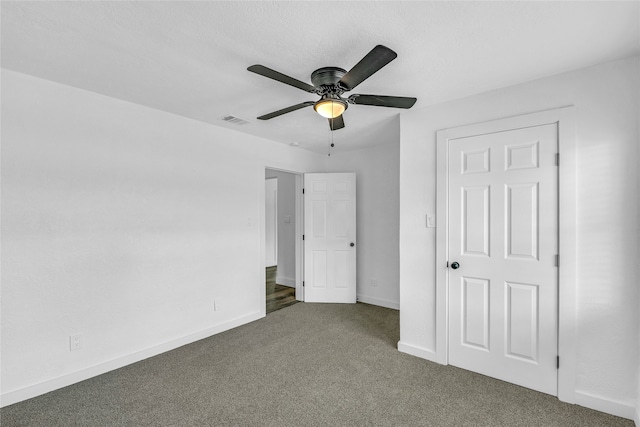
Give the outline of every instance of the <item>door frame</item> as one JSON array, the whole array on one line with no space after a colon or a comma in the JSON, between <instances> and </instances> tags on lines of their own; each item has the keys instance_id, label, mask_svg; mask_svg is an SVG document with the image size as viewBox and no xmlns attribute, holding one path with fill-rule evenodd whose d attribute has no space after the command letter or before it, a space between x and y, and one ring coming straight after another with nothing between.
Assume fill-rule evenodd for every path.
<instances>
[{"instance_id":1,"label":"door frame","mask_svg":"<svg viewBox=\"0 0 640 427\"><path fill-rule=\"evenodd\" d=\"M294 175L295 181L295 249L295 292L296 300L300 301L304 301L304 288L303 284L304 270L304 252L303 239L304 227L303 186L303 173L265 165L263 171L263 182L264 180L264 173L268 170L283 172ZM261 246L262 259L265 259L265 247L266 243L265 234L265 190L263 185L260 208L261 216L260 220ZM262 268L262 284L266 282L266 271ZM266 289L262 286L263 302L266 298ZM263 315L266 315L266 308L263 304Z\"/></svg>"},{"instance_id":2,"label":"door frame","mask_svg":"<svg viewBox=\"0 0 640 427\"><path fill-rule=\"evenodd\" d=\"M448 220L448 146L449 140L463 137L504 131L550 124L558 124L558 147L560 163L558 171L558 223L559 229L558 240L559 250L558 289L558 354L559 358L558 379L558 399L568 403L575 403L576 342L576 288L577 244L576 240L577 182L575 112L573 105L561 108L504 118L437 131L436 154L436 293L436 326L435 361L442 364L448 364L448 336L449 331L448 316Z\"/></svg>"},{"instance_id":3,"label":"door frame","mask_svg":"<svg viewBox=\"0 0 640 427\"><path fill-rule=\"evenodd\" d=\"M273 177L271 178L265 178L265 186L270 181L275 180L276 184L276 194L274 198L275 207L274 208L275 212L275 216L273 219L275 224L273 225L274 229L275 237L274 235L273 249L275 252L273 259L273 261L277 267L278 253L278 220L277 197L277 189L278 177ZM267 212L266 205L267 201L267 197L266 186L265 189L265 251L265 266L268 267L274 266L266 262L267 246L266 248L267 239L266 241L268 227L266 226Z\"/></svg>"}]
</instances>

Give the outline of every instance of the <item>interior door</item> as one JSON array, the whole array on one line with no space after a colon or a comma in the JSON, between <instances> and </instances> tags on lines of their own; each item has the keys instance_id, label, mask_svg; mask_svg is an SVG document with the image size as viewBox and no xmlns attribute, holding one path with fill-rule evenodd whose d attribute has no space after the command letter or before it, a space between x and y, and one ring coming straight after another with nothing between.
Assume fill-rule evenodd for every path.
<instances>
[{"instance_id":1,"label":"interior door","mask_svg":"<svg viewBox=\"0 0 640 427\"><path fill-rule=\"evenodd\" d=\"M314 173L304 175L304 278L305 302L356 303L356 177L354 173Z\"/></svg>"},{"instance_id":2,"label":"interior door","mask_svg":"<svg viewBox=\"0 0 640 427\"><path fill-rule=\"evenodd\" d=\"M556 264L558 251L558 188L556 154L558 149L557 124L550 124L449 140L449 256L449 364L557 396L557 363L558 273Z\"/></svg>"}]
</instances>

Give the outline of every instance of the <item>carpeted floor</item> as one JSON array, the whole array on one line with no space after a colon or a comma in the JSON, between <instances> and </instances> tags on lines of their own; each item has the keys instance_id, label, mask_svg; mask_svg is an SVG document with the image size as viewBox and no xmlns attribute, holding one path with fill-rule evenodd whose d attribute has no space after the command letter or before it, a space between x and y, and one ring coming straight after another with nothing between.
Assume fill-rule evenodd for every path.
<instances>
[{"instance_id":1,"label":"carpeted floor","mask_svg":"<svg viewBox=\"0 0 640 427\"><path fill-rule=\"evenodd\" d=\"M553 397L449 366L443 366L398 352L399 317L397 311L364 304L349 305L300 303L273 313L261 320L54 392L0 410L1 426L359 426L633 426L633 422L577 406L562 403Z\"/></svg>"}]
</instances>

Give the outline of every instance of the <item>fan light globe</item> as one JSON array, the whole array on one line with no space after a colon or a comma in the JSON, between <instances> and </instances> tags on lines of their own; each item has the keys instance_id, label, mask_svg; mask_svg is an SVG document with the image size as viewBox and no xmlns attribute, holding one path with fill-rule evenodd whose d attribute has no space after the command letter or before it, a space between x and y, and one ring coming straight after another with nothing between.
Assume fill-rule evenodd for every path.
<instances>
[{"instance_id":1,"label":"fan light globe","mask_svg":"<svg viewBox=\"0 0 640 427\"><path fill-rule=\"evenodd\" d=\"M337 99L322 99L314 104L314 108L317 113L326 118L332 119L340 116L346 109L347 105L344 101Z\"/></svg>"}]
</instances>

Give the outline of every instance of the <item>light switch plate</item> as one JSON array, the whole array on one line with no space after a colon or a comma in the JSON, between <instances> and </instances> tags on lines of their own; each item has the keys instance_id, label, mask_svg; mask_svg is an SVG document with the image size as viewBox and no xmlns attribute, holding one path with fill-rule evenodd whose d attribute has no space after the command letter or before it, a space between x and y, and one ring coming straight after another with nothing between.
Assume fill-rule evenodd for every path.
<instances>
[{"instance_id":1,"label":"light switch plate","mask_svg":"<svg viewBox=\"0 0 640 427\"><path fill-rule=\"evenodd\" d=\"M436 219L435 215L429 214L427 216L427 227L430 228L435 228L436 226Z\"/></svg>"}]
</instances>

